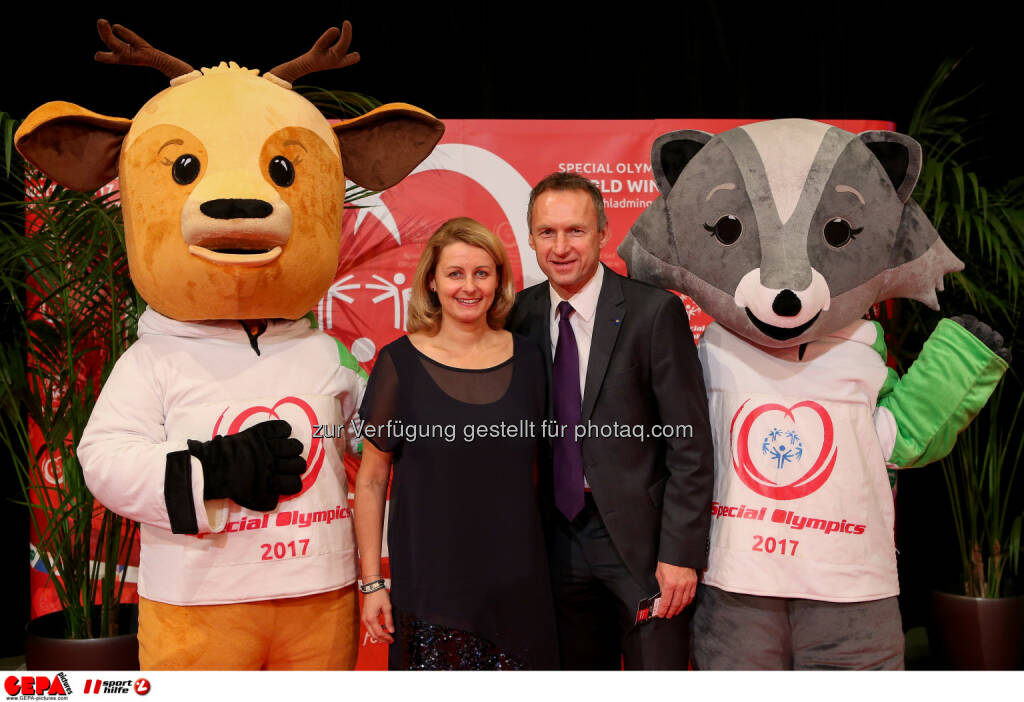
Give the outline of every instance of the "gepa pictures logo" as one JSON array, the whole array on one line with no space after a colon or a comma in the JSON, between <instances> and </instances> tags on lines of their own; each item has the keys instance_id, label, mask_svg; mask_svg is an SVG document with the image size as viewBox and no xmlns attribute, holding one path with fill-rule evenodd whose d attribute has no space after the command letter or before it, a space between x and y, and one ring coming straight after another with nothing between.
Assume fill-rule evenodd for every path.
<instances>
[{"instance_id":1,"label":"gepa pictures logo","mask_svg":"<svg viewBox=\"0 0 1024 702\"><path fill-rule=\"evenodd\" d=\"M10 675L6 677L4 687L8 700L25 699L67 700L72 691L66 675L62 671L53 677L38 675Z\"/></svg>"}]
</instances>

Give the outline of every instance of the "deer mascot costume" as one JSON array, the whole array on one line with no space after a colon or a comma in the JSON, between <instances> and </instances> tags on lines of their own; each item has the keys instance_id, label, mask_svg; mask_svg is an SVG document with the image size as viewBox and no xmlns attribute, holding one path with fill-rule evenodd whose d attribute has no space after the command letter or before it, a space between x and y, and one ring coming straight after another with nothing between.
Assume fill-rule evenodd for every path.
<instances>
[{"instance_id":1,"label":"deer mascot costume","mask_svg":"<svg viewBox=\"0 0 1024 702\"><path fill-rule=\"evenodd\" d=\"M963 269L911 196L921 168L921 147L909 137L889 132L852 133L807 119L753 123L715 136L697 131L672 132L657 139L652 150L653 172L661 194L641 216L619 250L634 278L685 292L716 319L699 342L716 451L716 474L708 568L699 589L693 627L695 664L703 669L896 668L904 666L894 536L894 507L886 468L920 466L942 458L985 402L1007 367L1001 337L973 318L941 321L902 380L888 367L881 325L862 319L875 302L909 296L937 309L943 274Z\"/></svg>"},{"instance_id":2,"label":"deer mascot costume","mask_svg":"<svg viewBox=\"0 0 1024 702\"><path fill-rule=\"evenodd\" d=\"M316 425L345 426L356 409L364 383L352 356L303 317L326 291L336 273L346 180L376 191L397 183L428 155L444 130L440 122L412 105L390 104L333 127L311 103L290 89L303 74L355 64L349 24L327 31L306 55L263 74L230 63L198 70L159 51L127 29L99 21L100 35L111 51L97 54L101 62L151 66L171 77L171 87L153 97L132 120L104 116L69 103L51 102L32 112L15 135L18 151L50 177L69 188L90 191L119 176L131 279L149 306L139 321L138 340L118 362L103 389L78 450L89 487L106 506L141 523L139 659L144 669L352 669L357 651L356 554L342 460L346 442L317 439Z\"/></svg>"}]
</instances>

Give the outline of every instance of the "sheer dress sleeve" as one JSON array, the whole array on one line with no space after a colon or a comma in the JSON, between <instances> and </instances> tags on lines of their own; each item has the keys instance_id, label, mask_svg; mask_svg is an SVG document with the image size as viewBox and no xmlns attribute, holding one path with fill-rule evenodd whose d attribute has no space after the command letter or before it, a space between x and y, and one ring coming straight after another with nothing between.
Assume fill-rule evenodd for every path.
<instances>
[{"instance_id":1,"label":"sheer dress sleeve","mask_svg":"<svg viewBox=\"0 0 1024 702\"><path fill-rule=\"evenodd\" d=\"M387 347L381 351L371 372L359 411L362 438L369 441L378 449L384 452L393 452L401 442L402 435L398 404L399 398L399 378L394 361Z\"/></svg>"}]
</instances>

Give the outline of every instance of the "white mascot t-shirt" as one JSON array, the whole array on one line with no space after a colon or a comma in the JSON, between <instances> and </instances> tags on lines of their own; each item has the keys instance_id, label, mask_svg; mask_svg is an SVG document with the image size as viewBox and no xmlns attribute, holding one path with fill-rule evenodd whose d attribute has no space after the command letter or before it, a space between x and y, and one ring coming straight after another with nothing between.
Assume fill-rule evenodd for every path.
<instances>
[{"instance_id":1,"label":"white mascot t-shirt","mask_svg":"<svg viewBox=\"0 0 1024 702\"><path fill-rule=\"evenodd\" d=\"M875 410L878 393L887 377L886 365L874 347L878 327L862 320L807 346L802 361L797 358L798 348L763 350L714 323L708 327L698 347L707 387L716 455L716 472L708 569L703 582L730 592L843 602L879 599L899 594L893 533L894 505L885 462L893 447L890 432L876 430ZM881 428L891 425L891 417L882 417Z\"/></svg>"}]
</instances>

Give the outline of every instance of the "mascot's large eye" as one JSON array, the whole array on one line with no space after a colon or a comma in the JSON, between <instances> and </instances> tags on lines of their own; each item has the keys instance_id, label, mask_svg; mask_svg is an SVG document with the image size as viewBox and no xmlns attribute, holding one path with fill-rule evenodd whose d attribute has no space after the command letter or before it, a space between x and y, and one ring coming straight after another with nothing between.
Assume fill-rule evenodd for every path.
<instances>
[{"instance_id":1,"label":"mascot's large eye","mask_svg":"<svg viewBox=\"0 0 1024 702\"><path fill-rule=\"evenodd\" d=\"M854 239L859 233L863 231L863 227L854 229L849 222L842 218L833 218L826 223L823 230L823 234L826 241L830 246L837 248L844 246Z\"/></svg>"},{"instance_id":2,"label":"mascot's large eye","mask_svg":"<svg viewBox=\"0 0 1024 702\"><path fill-rule=\"evenodd\" d=\"M704 228L715 236L723 245L731 245L737 241L742 231L742 225L739 219L731 214L720 217L714 225L704 224Z\"/></svg>"},{"instance_id":3,"label":"mascot's large eye","mask_svg":"<svg viewBox=\"0 0 1024 702\"><path fill-rule=\"evenodd\" d=\"M280 155L275 157L269 162L268 171L271 178L278 186L287 187L294 183L295 177L294 167L291 161Z\"/></svg>"},{"instance_id":4,"label":"mascot's large eye","mask_svg":"<svg viewBox=\"0 0 1024 702\"><path fill-rule=\"evenodd\" d=\"M199 159L195 156L191 154L184 154L176 159L172 166L172 176L176 183L183 185L191 183L198 177L201 166Z\"/></svg>"}]
</instances>

